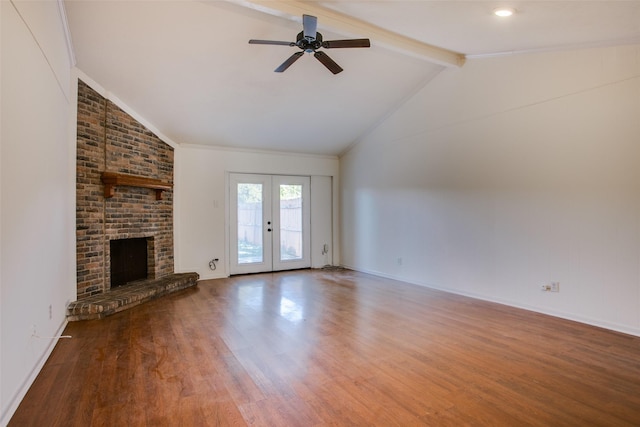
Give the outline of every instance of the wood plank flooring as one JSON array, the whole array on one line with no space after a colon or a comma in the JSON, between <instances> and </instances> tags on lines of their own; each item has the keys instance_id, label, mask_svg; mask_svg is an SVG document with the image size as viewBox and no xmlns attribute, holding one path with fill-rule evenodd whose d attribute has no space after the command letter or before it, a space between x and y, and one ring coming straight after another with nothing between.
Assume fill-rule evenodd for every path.
<instances>
[{"instance_id":1,"label":"wood plank flooring","mask_svg":"<svg viewBox=\"0 0 640 427\"><path fill-rule=\"evenodd\" d=\"M640 338L525 311L349 271L309 270L235 277L201 283L196 287L101 320L70 323L64 332L74 338L60 341L11 421L10 426L404 426L640 426Z\"/></svg>"}]
</instances>

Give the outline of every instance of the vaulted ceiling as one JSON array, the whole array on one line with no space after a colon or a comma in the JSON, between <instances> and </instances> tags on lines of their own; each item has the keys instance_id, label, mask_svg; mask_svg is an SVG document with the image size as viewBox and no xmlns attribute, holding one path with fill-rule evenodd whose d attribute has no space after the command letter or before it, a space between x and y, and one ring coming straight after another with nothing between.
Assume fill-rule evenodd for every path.
<instances>
[{"instance_id":1,"label":"vaulted ceiling","mask_svg":"<svg viewBox=\"0 0 640 427\"><path fill-rule=\"evenodd\" d=\"M418 89L431 82L438 73L456 71L466 60L498 55L640 42L640 1L459 1L347 0L323 1L223 0L129 1L63 0L78 68L176 143L329 155L339 155L383 120ZM333 49L324 51L345 70L335 76L311 55L305 55L282 74L272 71L298 49L290 46L248 45L248 39L293 41L302 28L302 13L318 16L318 29L326 40L370 37L370 49ZM499 18L492 13L497 6L511 6L516 12L511 18Z\"/></svg>"}]
</instances>

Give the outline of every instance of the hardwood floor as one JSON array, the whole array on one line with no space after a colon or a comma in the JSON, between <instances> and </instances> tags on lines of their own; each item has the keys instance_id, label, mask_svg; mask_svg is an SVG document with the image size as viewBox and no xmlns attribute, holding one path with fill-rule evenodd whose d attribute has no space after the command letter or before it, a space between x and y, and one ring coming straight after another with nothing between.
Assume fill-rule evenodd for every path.
<instances>
[{"instance_id":1,"label":"hardwood floor","mask_svg":"<svg viewBox=\"0 0 640 427\"><path fill-rule=\"evenodd\" d=\"M10 426L207 426L211 425L304 426L378 425L383 426L640 426L640 338L496 304L475 300L350 271L319 270L264 274L201 282L197 287L101 320L70 323L65 332L74 338L60 341L11 421Z\"/></svg>"}]
</instances>

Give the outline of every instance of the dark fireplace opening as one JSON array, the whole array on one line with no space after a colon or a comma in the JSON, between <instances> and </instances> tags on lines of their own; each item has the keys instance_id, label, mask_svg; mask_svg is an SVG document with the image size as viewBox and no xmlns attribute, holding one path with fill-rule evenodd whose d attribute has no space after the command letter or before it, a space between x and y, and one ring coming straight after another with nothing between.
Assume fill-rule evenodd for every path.
<instances>
[{"instance_id":1,"label":"dark fireplace opening","mask_svg":"<svg viewBox=\"0 0 640 427\"><path fill-rule=\"evenodd\" d=\"M147 238L133 238L129 239L110 240L110 254L111 288L117 287L136 280L146 279L148 276Z\"/></svg>"}]
</instances>

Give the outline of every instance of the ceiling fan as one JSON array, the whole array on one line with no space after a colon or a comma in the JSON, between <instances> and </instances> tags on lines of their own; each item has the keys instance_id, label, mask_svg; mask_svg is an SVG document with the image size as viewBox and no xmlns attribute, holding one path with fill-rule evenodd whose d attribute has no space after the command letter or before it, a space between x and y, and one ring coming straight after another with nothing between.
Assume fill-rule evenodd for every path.
<instances>
[{"instance_id":1,"label":"ceiling fan","mask_svg":"<svg viewBox=\"0 0 640 427\"><path fill-rule=\"evenodd\" d=\"M249 44L283 45L292 47L296 46L303 51L294 53L274 71L277 72L283 72L288 68L304 54L314 52L314 57L319 60L322 64L334 74L340 73L344 70L325 53L316 49L322 48L326 49L339 48L366 48L370 47L370 39L358 39L338 40L324 41L321 33L317 32L317 17L309 15L303 15L303 31L298 34L295 42L264 40L259 40L253 39L249 40Z\"/></svg>"}]
</instances>

